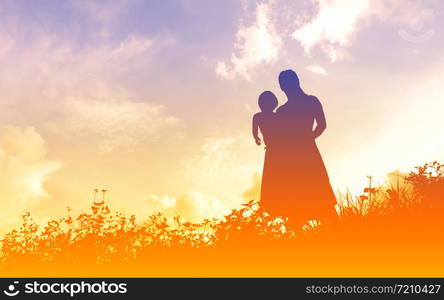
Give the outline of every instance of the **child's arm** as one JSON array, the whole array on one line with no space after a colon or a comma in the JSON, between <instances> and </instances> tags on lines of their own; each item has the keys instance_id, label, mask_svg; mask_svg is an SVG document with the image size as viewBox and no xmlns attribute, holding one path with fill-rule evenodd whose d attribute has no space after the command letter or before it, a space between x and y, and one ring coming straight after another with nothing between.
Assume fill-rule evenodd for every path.
<instances>
[{"instance_id":1,"label":"child's arm","mask_svg":"<svg viewBox=\"0 0 444 300\"><path fill-rule=\"evenodd\" d=\"M261 141L259 137L258 128L259 130L259 123L258 116L256 113L253 117L253 124L252 128L253 136L257 145L261 145Z\"/></svg>"}]
</instances>

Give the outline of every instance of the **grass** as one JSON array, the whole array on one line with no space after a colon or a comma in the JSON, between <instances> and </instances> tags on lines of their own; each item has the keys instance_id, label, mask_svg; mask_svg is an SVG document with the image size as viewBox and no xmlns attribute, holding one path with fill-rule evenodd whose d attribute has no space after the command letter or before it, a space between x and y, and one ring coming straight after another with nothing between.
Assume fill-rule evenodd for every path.
<instances>
[{"instance_id":1,"label":"grass","mask_svg":"<svg viewBox=\"0 0 444 300\"><path fill-rule=\"evenodd\" d=\"M21 226L3 236L0 252L0 270L4 276L24 277L29 276L111 276L174 276L280 276L304 277L329 276L443 277L444 273L443 243L444 165L434 162L417 168L406 177L403 188L366 187L363 193L354 199L347 195L339 199L338 218L327 222L311 220L301 228L293 226L284 217L272 216L261 210L259 204L253 200L232 211L221 220L208 218L200 223L186 222L177 216L171 224L161 213L150 216L147 220L138 220L134 217L110 210L103 197L99 203L95 198L90 211L74 217L63 217L49 221L42 229L34 222L30 213L24 214Z\"/></svg>"}]
</instances>

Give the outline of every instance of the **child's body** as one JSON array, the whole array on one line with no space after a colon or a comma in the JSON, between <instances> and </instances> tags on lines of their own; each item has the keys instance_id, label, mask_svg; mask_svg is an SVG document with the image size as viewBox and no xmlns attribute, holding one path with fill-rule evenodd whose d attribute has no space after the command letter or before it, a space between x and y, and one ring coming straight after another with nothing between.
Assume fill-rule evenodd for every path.
<instances>
[{"instance_id":1,"label":"child's body","mask_svg":"<svg viewBox=\"0 0 444 300\"><path fill-rule=\"evenodd\" d=\"M261 112L257 113L253 116L253 136L257 145L261 145L261 140L259 136L259 129L262 135L264 144L268 147L271 143L271 138L273 134L273 129L275 126L275 115L274 111L278 105L277 97L270 91L264 91L259 97L258 103L261 110Z\"/></svg>"}]
</instances>

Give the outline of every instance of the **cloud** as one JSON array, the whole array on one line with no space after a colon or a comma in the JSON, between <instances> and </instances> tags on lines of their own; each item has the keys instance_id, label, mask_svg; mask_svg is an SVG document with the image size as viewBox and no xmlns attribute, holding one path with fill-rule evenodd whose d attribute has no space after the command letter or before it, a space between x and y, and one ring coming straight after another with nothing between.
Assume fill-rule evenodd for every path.
<instances>
[{"instance_id":1,"label":"cloud","mask_svg":"<svg viewBox=\"0 0 444 300\"><path fill-rule=\"evenodd\" d=\"M97 22L98 28L97 33L99 37L103 38L107 38L113 35L112 29L115 24L114 23L118 20L122 13L126 11L128 7L128 0L115 0L111 2L106 2L94 0L74 0L70 2L74 7L86 13L90 17Z\"/></svg>"},{"instance_id":2,"label":"cloud","mask_svg":"<svg viewBox=\"0 0 444 300\"><path fill-rule=\"evenodd\" d=\"M23 81L32 79L31 83L42 85L48 90L53 91L70 89L74 90L79 87L93 89L98 82L109 81L129 71L133 72L147 65L151 60L152 54L170 44L172 40L166 37L160 41L141 36L131 35L116 43L99 43L95 45L89 45L79 48L73 42L57 37L43 34L38 36L25 47L17 45L6 36L1 39L6 41L9 46L0 51L0 61L10 68L3 68L0 72L0 77L8 77L8 83L14 82L18 85L23 83Z\"/></svg>"},{"instance_id":3,"label":"cloud","mask_svg":"<svg viewBox=\"0 0 444 300\"><path fill-rule=\"evenodd\" d=\"M307 66L306 69L307 70L313 73L326 76L327 75L327 71L322 67L318 65L309 65L311 66Z\"/></svg>"},{"instance_id":4,"label":"cloud","mask_svg":"<svg viewBox=\"0 0 444 300\"><path fill-rule=\"evenodd\" d=\"M237 32L235 45L236 51L232 55L230 63L219 61L216 66L216 73L222 77L228 79L233 79L240 75L249 81L251 77L250 72L255 66L262 64L269 64L275 62L278 58L279 52L282 45L282 41L270 19L270 7L266 4L262 3L257 5L255 12L255 22L250 26L241 26Z\"/></svg>"},{"instance_id":5,"label":"cloud","mask_svg":"<svg viewBox=\"0 0 444 300\"><path fill-rule=\"evenodd\" d=\"M333 62L346 59L349 55L345 48L350 47L357 33L366 23L367 25L373 16L385 21L389 20L398 24L404 24L423 11L417 1L404 1L396 0L392 1L382 0L313 0L318 9L316 14L312 17L310 21L304 23L297 29L291 33L291 37L299 42L303 48L306 55L309 55L315 47L319 47L326 55Z\"/></svg>"},{"instance_id":6,"label":"cloud","mask_svg":"<svg viewBox=\"0 0 444 300\"><path fill-rule=\"evenodd\" d=\"M116 0L111 3L105 3L99 0L75 0L71 1L72 5L77 8L83 10L91 15L95 19L102 22L108 22L116 17L128 3L128 0Z\"/></svg>"},{"instance_id":7,"label":"cloud","mask_svg":"<svg viewBox=\"0 0 444 300\"><path fill-rule=\"evenodd\" d=\"M357 127L352 130L347 129L349 135L357 132L366 138L353 143L360 147L352 147L343 152L338 152L328 165L331 171L331 178L336 187L343 189L347 186L356 196L368 183L366 175L372 175L376 184L384 184L385 176L397 168L402 172L410 172L417 166L427 162L444 160L444 153L440 150L444 148L442 113L444 109L442 78L444 78L444 59L438 59L430 68L418 71L413 75L407 74L400 80L391 79L385 86L383 82L378 84L383 92L374 94L370 97L377 99L387 99L391 101L381 101L382 108L375 114L375 118L369 118L371 126L353 120ZM363 106L361 111L352 112L361 118L368 108ZM379 122L381 130L375 130L374 127ZM400 88L385 88L393 85ZM396 110L396 114L391 113Z\"/></svg>"},{"instance_id":8,"label":"cloud","mask_svg":"<svg viewBox=\"0 0 444 300\"><path fill-rule=\"evenodd\" d=\"M140 74L148 69L156 52L174 43L174 39L169 36L154 38L131 34L117 42L112 42L99 40L95 43L79 46L73 41L52 34L36 33L25 49L6 36L0 36L0 41L7 41L5 49L0 49L0 60L5 67L0 70L0 87L4 87L4 101L0 103L2 119L25 120L40 129L47 129L66 138L83 138L82 142L89 141L103 152L108 152L118 147L130 149L142 142L157 139L163 134L162 129L172 128L179 120L167 114L164 106L150 102L134 101L136 97L125 85L128 75Z\"/></svg>"},{"instance_id":9,"label":"cloud","mask_svg":"<svg viewBox=\"0 0 444 300\"><path fill-rule=\"evenodd\" d=\"M236 159L234 150L238 142L237 138L233 137L222 137L220 138L208 138L205 142L201 147L199 155L199 162L200 168L197 169L205 170L206 175L208 175L223 171L228 171L225 169L229 166L230 162Z\"/></svg>"},{"instance_id":10,"label":"cloud","mask_svg":"<svg viewBox=\"0 0 444 300\"><path fill-rule=\"evenodd\" d=\"M349 51L359 31L376 19L382 22L396 25L401 28L400 33L401 37L412 42L419 42L429 39L433 34L433 30L423 32L423 23L428 19L432 18L433 9L423 9L427 4L414 0L321 0L293 1L273 0L266 3L255 4L251 1L241 1L240 5L248 15L250 6L255 5L255 22L249 26L241 25L236 35L235 50L232 54L230 61L218 61L216 65L216 73L225 79L233 79L240 76L250 80L252 70L259 65L276 63L282 54L287 55L285 44L288 38L298 41L302 47L306 56L310 56L315 48L319 49L333 62L348 59L353 56ZM428 5L437 7L437 1L431 1Z\"/></svg>"},{"instance_id":11,"label":"cloud","mask_svg":"<svg viewBox=\"0 0 444 300\"><path fill-rule=\"evenodd\" d=\"M27 90L35 89L39 91L53 94L57 92L66 93L72 93L81 90L94 90L97 84L107 83L111 86L121 86L128 83L129 79L153 69L154 57L163 50L172 46L176 41L172 34L161 34L150 36L140 33L129 32L124 35L114 35L110 38L100 36L101 27L96 24L89 26L80 26L76 31L71 28L73 20L68 19L61 31L55 30L55 26L50 26L46 23L39 26L35 25L24 15L10 16L0 19L0 25L4 29L0 36L0 61L3 67L0 71L0 85L12 90L15 88L23 92L22 86L26 83ZM74 1L73 6L84 8L98 19L105 20L111 19L120 14L120 6L124 5L127 1L116 1L111 5L104 5L96 1ZM106 30L113 29L109 25L105 25ZM70 30L68 34L64 34L64 30ZM72 15L77 16L74 9Z\"/></svg>"},{"instance_id":12,"label":"cloud","mask_svg":"<svg viewBox=\"0 0 444 300\"><path fill-rule=\"evenodd\" d=\"M0 206L0 223L2 227L12 222L21 214L26 210L37 204L40 200L50 198L43 186L44 183L49 176L60 168L61 164L56 161L50 161L46 159L46 149L45 142L33 127L23 128L8 126L3 129L0 138L0 196L2 200Z\"/></svg>"},{"instance_id":13,"label":"cloud","mask_svg":"<svg viewBox=\"0 0 444 300\"><path fill-rule=\"evenodd\" d=\"M10 151L0 158L1 168L0 196L10 195L11 199L4 211L17 220L23 211L29 209L33 214L53 216L58 215L68 205L74 209L84 209L88 204L89 190L95 187L109 188L112 192L114 204L119 203L119 199L132 198L132 203L127 205L132 212L143 211L140 207L146 208L146 190L156 192L169 184L169 175L158 175L160 169L166 168L163 162L167 151L179 143L177 136L182 133L178 128L179 120L169 112L167 107L154 101L161 98L163 91L157 85L157 80L147 80L151 76L158 76L160 60L156 60L165 49L175 44L175 36L168 34L146 35L139 30L135 33L122 30L110 37L101 35L98 31L116 28L113 18L120 18L112 12L98 20L103 26L71 9L66 22L54 22L55 17L45 21L55 26L31 26L25 15L11 16L8 20L0 18L0 24L4 30L0 35L0 87L2 94L0 105L0 124L18 124L24 127L32 125L35 131L45 136L45 142L49 144L52 153L65 162L64 168L46 180L57 168L37 150L47 148L34 146L34 140L26 149L38 156L17 167L22 173L15 169L6 169L17 155ZM39 201L48 197L48 192L58 201ZM22 139L31 139L29 133ZM90 1L82 1L89 5Z\"/></svg>"},{"instance_id":14,"label":"cloud","mask_svg":"<svg viewBox=\"0 0 444 300\"><path fill-rule=\"evenodd\" d=\"M183 166L185 172L183 176L188 180L187 184L191 189L211 194L221 200L224 205L230 208L238 207L244 200L245 192L248 187L251 186L252 175L261 170L261 164L264 155L263 148L256 145L253 138L245 134L223 135L209 137L204 140L196 154L186 159Z\"/></svg>"},{"instance_id":15,"label":"cloud","mask_svg":"<svg viewBox=\"0 0 444 300\"><path fill-rule=\"evenodd\" d=\"M238 134L240 135L215 136L206 138L200 147L199 152L185 163L186 167L187 173L190 178L195 178L196 181L219 181L221 184L233 180L240 180L233 175L237 174L243 177L243 182L249 182L251 174L255 171L252 166L257 165L257 161L261 159L251 154L251 150L256 146L253 139L247 136ZM260 150L256 152L260 155L263 154Z\"/></svg>"},{"instance_id":16,"label":"cloud","mask_svg":"<svg viewBox=\"0 0 444 300\"><path fill-rule=\"evenodd\" d=\"M125 98L114 98L110 97L105 99L83 98L74 98L66 101L58 113L58 118L47 122L46 128L67 138L77 137L78 138L88 138L102 152L109 152L117 148L121 150L128 150L133 149L140 144L146 141L151 142L163 138L165 131L175 126L179 121L177 118L165 114L165 106L149 103L131 101Z\"/></svg>"},{"instance_id":17,"label":"cloud","mask_svg":"<svg viewBox=\"0 0 444 300\"><path fill-rule=\"evenodd\" d=\"M213 196L189 190L180 197L176 198L166 195L158 196L160 195L151 194L148 199L148 203L151 209L162 213L169 217L180 216L191 222L199 222L206 218L212 218L214 217L219 218L228 212L228 209L224 206L220 200Z\"/></svg>"},{"instance_id":18,"label":"cloud","mask_svg":"<svg viewBox=\"0 0 444 300\"><path fill-rule=\"evenodd\" d=\"M369 16L370 4L370 0L363 0L359 1L353 0L315 0L319 8L317 15L309 22L305 24L291 34L292 38L300 42L306 54L309 54L315 46L320 45L332 61L340 59L335 50L350 45L351 42L357 30L358 22L363 18Z\"/></svg>"}]
</instances>

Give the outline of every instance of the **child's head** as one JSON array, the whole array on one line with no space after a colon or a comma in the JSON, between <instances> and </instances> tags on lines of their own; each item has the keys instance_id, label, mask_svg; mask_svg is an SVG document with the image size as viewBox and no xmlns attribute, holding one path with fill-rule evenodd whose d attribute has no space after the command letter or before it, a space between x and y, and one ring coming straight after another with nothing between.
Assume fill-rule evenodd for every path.
<instances>
[{"instance_id":1,"label":"child's head","mask_svg":"<svg viewBox=\"0 0 444 300\"><path fill-rule=\"evenodd\" d=\"M278 105L278 101L275 95L270 91L266 91L262 93L261 93L258 100L258 104L262 112L273 112Z\"/></svg>"}]
</instances>

